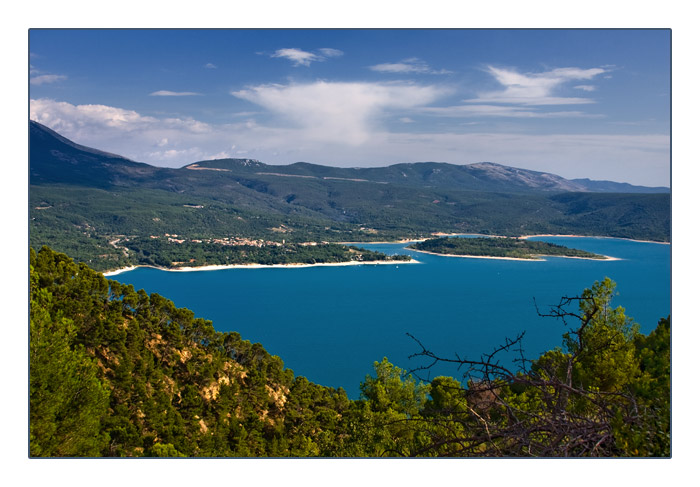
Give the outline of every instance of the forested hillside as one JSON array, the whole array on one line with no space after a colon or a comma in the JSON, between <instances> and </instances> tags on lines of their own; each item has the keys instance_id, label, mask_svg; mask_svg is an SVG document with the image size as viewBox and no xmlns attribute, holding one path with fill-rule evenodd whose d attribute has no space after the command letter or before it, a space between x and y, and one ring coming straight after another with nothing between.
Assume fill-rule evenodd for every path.
<instances>
[{"instance_id":1,"label":"forested hillside","mask_svg":"<svg viewBox=\"0 0 700 487\"><path fill-rule=\"evenodd\" d=\"M420 251L446 255L469 256L480 256L523 259L536 259L547 256L573 257L591 259L606 259L600 255L551 243L521 239L503 237L477 238L442 237L443 238L430 239L412 244L408 248Z\"/></svg>"},{"instance_id":2,"label":"forested hillside","mask_svg":"<svg viewBox=\"0 0 700 487\"><path fill-rule=\"evenodd\" d=\"M664 318L649 336L641 335L620 308L610 306L615 284L606 279L543 314L568 319L571 326L560 347L513 371L498 363L496 354L473 360L436 357L417 342L417 358L461 364L464 378L437 377L426 384L384 360L374 363L374 372L360 385L361 400L348 400L345 391L314 384L285 368L281 358L268 354L261 344L252 344L236 333L218 333L211 322L195 317L190 310L177 308L166 298L111 281L84 265L46 247L30 253L30 427L29 446L30 456L228 456L352 456L670 456L670 322ZM518 345L518 339L502 345L504 350Z\"/></svg>"}]
</instances>

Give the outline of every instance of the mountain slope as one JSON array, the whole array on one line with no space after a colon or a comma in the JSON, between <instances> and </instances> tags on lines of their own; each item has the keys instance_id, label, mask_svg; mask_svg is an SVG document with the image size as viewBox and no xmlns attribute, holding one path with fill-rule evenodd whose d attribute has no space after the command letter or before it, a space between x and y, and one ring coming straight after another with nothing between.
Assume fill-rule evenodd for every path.
<instances>
[{"instance_id":1,"label":"mountain slope","mask_svg":"<svg viewBox=\"0 0 700 487\"><path fill-rule=\"evenodd\" d=\"M48 128L36 122L30 121L30 184L59 183L66 183L94 187L108 187L114 185L127 185L135 181L150 177L158 172L157 168L147 164L135 162L121 156L112 154L77 144L65 138Z\"/></svg>"}]
</instances>

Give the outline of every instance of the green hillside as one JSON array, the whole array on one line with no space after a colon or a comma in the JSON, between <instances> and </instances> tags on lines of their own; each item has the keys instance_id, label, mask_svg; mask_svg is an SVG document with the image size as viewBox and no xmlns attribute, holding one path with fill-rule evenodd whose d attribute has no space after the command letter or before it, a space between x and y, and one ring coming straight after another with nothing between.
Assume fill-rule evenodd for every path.
<instances>
[{"instance_id":1,"label":"green hillside","mask_svg":"<svg viewBox=\"0 0 700 487\"><path fill-rule=\"evenodd\" d=\"M572 257L592 259L605 259L604 256L581 250L544 242L512 238L456 238L442 237L444 238L431 239L410 245L409 248L420 251L447 255L468 256L477 256L526 259L537 259L543 256L549 256Z\"/></svg>"}]
</instances>

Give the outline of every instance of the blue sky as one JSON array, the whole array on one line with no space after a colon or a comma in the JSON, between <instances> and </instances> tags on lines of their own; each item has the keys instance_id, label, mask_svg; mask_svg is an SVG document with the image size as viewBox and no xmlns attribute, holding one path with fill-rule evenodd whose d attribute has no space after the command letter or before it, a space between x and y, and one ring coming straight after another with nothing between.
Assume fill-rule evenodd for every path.
<instances>
[{"instance_id":1,"label":"blue sky","mask_svg":"<svg viewBox=\"0 0 700 487\"><path fill-rule=\"evenodd\" d=\"M273 165L301 161L340 166L380 166L402 162L436 161L465 164L487 161L553 173L569 178L587 177L655 186L670 184L670 30L469 30L246 29L240 30L29 30L30 116L74 141L154 165L176 167L203 159L230 157L254 158Z\"/></svg>"}]
</instances>

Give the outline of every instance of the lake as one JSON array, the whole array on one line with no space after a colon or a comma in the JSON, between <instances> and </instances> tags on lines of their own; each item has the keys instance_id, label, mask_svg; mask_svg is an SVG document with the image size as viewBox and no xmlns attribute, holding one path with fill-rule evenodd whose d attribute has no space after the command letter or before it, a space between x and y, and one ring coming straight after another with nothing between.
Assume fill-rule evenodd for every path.
<instances>
[{"instance_id":1,"label":"lake","mask_svg":"<svg viewBox=\"0 0 700 487\"><path fill-rule=\"evenodd\" d=\"M527 358L535 358L541 353L561 344L565 326L555 319L538 317L533 299L544 313L564 295L573 296L608 276L616 282L618 294L612 304L623 306L645 334L654 329L659 319L671 313L671 245L605 238L569 237L535 237L540 240L620 258L612 262L551 257L543 261L518 261L437 256L406 250L404 244L362 244L358 246L391 254L404 253L421 262L413 264L234 269L196 272L170 272L141 267L109 278L157 293L194 312L196 316L211 320L218 331L238 331L244 339L261 343L268 352L281 357L286 367L314 382L331 387L343 387L351 398L359 398L359 385L373 370L373 362L385 358L404 369L413 369L424 363L408 357L421 349L406 333L416 336L429 350L447 357L459 356L475 359L525 330L523 342ZM461 375L455 368L432 369L431 375Z\"/></svg>"}]
</instances>

